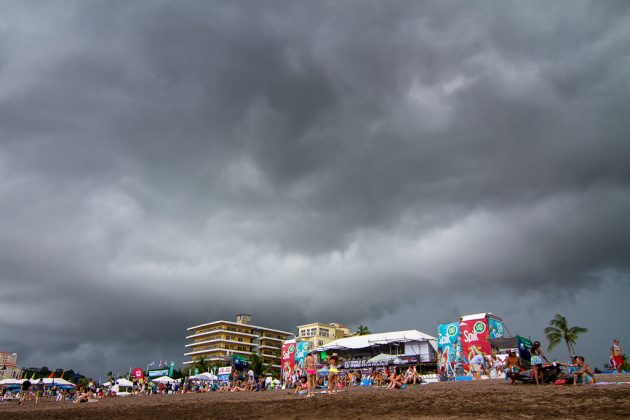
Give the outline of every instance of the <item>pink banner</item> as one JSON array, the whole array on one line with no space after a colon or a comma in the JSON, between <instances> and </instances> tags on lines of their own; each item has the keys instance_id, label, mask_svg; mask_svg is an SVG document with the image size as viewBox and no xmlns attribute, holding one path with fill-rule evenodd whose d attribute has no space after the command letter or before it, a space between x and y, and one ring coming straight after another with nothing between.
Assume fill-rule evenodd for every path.
<instances>
[{"instance_id":1,"label":"pink banner","mask_svg":"<svg viewBox=\"0 0 630 420\"><path fill-rule=\"evenodd\" d=\"M295 340L288 340L283 343L282 348L281 363L283 379L284 379L285 383L291 376L295 367L295 362L296 344Z\"/></svg>"},{"instance_id":2,"label":"pink banner","mask_svg":"<svg viewBox=\"0 0 630 420\"><path fill-rule=\"evenodd\" d=\"M488 323L486 318L479 318L481 319L469 320L460 322L461 341L462 345L464 368L468 373L469 369L469 365L470 361L475 355L480 354L484 356L491 354L491 346L489 340L489 332Z\"/></svg>"}]
</instances>

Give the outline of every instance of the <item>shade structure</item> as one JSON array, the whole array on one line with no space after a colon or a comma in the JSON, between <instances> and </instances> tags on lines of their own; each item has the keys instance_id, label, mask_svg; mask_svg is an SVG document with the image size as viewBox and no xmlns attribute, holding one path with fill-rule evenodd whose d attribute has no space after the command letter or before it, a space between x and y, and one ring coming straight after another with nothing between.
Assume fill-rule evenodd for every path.
<instances>
[{"instance_id":1,"label":"shade structure","mask_svg":"<svg viewBox=\"0 0 630 420\"><path fill-rule=\"evenodd\" d=\"M171 378L167 376L163 376L152 380L153 382L164 383L170 383L175 382L175 379Z\"/></svg>"},{"instance_id":2,"label":"shade structure","mask_svg":"<svg viewBox=\"0 0 630 420\"><path fill-rule=\"evenodd\" d=\"M0 381L0 385L20 385L23 381L24 380L20 380L9 378Z\"/></svg>"},{"instance_id":3,"label":"shade structure","mask_svg":"<svg viewBox=\"0 0 630 420\"><path fill-rule=\"evenodd\" d=\"M191 376L190 379L197 380L208 381L212 381L217 380L217 378L213 373L209 372L205 372L194 376Z\"/></svg>"},{"instance_id":4,"label":"shade structure","mask_svg":"<svg viewBox=\"0 0 630 420\"><path fill-rule=\"evenodd\" d=\"M369 359L368 362L375 363L382 362L387 363L399 361L401 360L395 355L388 354L384 353L380 353L380 354Z\"/></svg>"},{"instance_id":5,"label":"shade structure","mask_svg":"<svg viewBox=\"0 0 630 420\"><path fill-rule=\"evenodd\" d=\"M122 378L116 380L116 384L120 386L128 387L132 387L133 385L134 384L130 381L126 379Z\"/></svg>"}]
</instances>

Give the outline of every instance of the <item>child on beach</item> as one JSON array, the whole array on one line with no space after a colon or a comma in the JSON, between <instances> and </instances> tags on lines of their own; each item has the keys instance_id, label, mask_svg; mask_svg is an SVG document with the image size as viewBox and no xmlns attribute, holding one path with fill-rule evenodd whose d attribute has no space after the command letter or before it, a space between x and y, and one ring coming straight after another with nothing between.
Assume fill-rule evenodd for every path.
<instances>
[{"instance_id":1,"label":"child on beach","mask_svg":"<svg viewBox=\"0 0 630 420\"><path fill-rule=\"evenodd\" d=\"M594 374L591 368L585 361L584 357L580 356L575 356L574 361L577 368L573 373L573 385L582 384L594 384L595 382Z\"/></svg>"}]
</instances>

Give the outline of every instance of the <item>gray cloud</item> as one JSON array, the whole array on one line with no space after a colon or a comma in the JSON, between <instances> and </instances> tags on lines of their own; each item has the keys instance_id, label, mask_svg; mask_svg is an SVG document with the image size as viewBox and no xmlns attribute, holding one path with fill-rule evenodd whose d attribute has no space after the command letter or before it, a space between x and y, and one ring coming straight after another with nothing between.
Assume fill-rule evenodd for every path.
<instances>
[{"instance_id":1,"label":"gray cloud","mask_svg":"<svg viewBox=\"0 0 630 420\"><path fill-rule=\"evenodd\" d=\"M317 318L394 329L414 318L429 333L438 319L453 318L459 312L493 310L525 329L528 312L503 303L515 301L524 307L546 302L535 322L534 336L556 312L576 313L572 305L593 294L594 319L602 326L597 341L616 329L603 320L618 314L608 308L606 294L628 289L630 237L625 219L630 210L630 170L628 73L630 16L626 2L532 3L530 8L511 2L464 5L447 2L400 3L366 2L268 2L255 4L178 2L66 2L48 6L6 2L0 22L0 301L5 314L0 327L8 351L19 351L24 364L76 367L92 373L167 357L181 360L186 326L250 311L260 323L286 329ZM463 295L436 306L441 296ZM594 358L597 350L592 338L587 346Z\"/></svg>"}]
</instances>

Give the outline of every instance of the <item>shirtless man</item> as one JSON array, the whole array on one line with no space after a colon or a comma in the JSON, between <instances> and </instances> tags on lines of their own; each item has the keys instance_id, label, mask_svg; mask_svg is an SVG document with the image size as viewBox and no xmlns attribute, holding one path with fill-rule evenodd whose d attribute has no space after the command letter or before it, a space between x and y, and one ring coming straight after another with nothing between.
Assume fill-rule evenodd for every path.
<instances>
[{"instance_id":1,"label":"shirtless man","mask_svg":"<svg viewBox=\"0 0 630 420\"><path fill-rule=\"evenodd\" d=\"M506 372L508 376L511 380L511 384L514 385L516 382L516 376L520 370L520 366L521 368L519 357L512 350L506 360Z\"/></svg>"},{"instance_id":2,"label":"shirtless man","mask_svg":"<svg viewBox=\"0 0 630 420\"><path fill-rule=\"evenodd\" d=\"M307 373L308 389L307 397L314 397L314 390L316 386L316 375L317 373L315 356L311 350L305 358L305 368Z\"/></svg>"},{"instance_id":3,"label":"shirtless man","mask_svg":"<svg viewBox=\"0 0 630 420\"><path fill-rule=\"evenodd\" d=\"M617 369L618 373L622 373L622 369L624 363L622 355L622 349L620 345L620 339L614 339L611 348L611 352L610 356L614 364L613 369Z\"/></svg>"}]
</instances>

